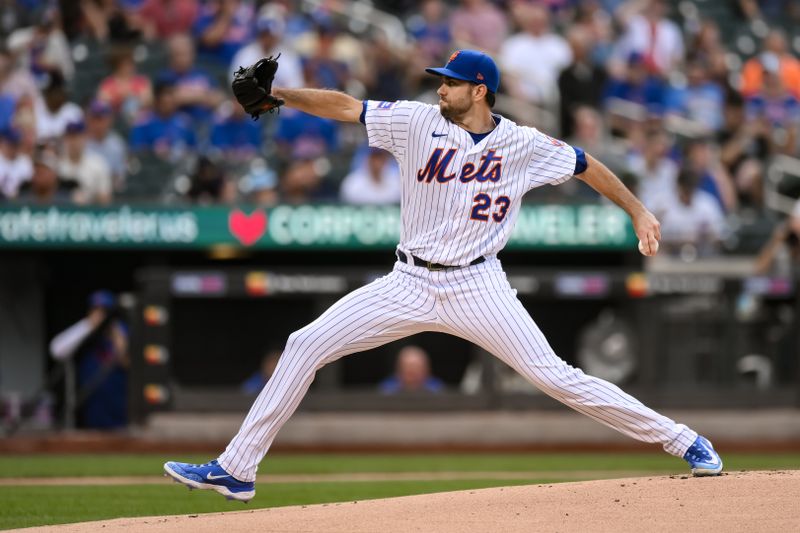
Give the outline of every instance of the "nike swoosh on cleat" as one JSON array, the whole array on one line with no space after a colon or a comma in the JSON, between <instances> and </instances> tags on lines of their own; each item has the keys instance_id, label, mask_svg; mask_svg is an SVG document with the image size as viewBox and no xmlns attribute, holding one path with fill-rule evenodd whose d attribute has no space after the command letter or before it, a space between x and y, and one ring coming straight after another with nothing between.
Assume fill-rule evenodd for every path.
<instances>
[{"instance_id":1,"label":"nike swoosh on cleat","mask_svg":"<svg viewBox=\"0 0 800 533\"><path fill-rule=\"evenodd\" d=\"M443 137L449 135L446 133L436 133L434 132L430 135L434 138Z\"/></svg>"},{"instance_id":2,"label":"nike swoosh on cleat","mask_svg":"<svg viewBox=\"0 0 800 533\"><path fill-rule=\"evenodd\" d=\"M214 475L210 473L208 473L206 477L209 480L213 480L225 478L230 477L230 475Z\"/></svg>"}]
</instances>

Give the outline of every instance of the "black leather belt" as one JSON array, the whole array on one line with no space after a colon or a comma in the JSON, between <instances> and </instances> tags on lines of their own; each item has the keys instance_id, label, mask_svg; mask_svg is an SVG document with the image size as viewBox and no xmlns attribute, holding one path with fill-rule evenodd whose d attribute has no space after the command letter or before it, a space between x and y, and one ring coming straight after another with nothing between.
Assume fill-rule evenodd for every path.
<instances>
[{"instance_id":1,"label":"black leather belt","mask_svg":"<svg viewBox=\"0 0 800 533\"><path fill-rule=\"evenodd\" d=\"M411 257L415 266L424 267L431 271L438 271L446 269L462 268L462 266L443 265L443 264L429 262L415 256L411 255ZM397 256L401 262L408 264L408 255L398 249L396 252ZM481 256L470 262L468 266L478 265L486 260L484 256Z\"/></svg>"}]
</instances>

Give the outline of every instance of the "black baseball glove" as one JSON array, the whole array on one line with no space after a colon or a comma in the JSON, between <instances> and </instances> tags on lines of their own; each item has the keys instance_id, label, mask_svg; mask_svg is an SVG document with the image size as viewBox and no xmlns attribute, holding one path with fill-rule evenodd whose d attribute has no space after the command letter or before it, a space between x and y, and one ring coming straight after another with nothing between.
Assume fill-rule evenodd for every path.
<instances>
[{"instance_id":1,"label":"black baseball glove","mask_svg":"<svg viewBox=\"0 0 800 533\"><path fill-rule=\"evenodd\" d=\"M237 100L248 114L257 120L260 115L268 111L272 112L286 102L271 95L272 84L278 67L279 54L275 58L271 57L263 58L247 68L241 67L235 72L232 87L233 92Z\"/></svg>"}]
</instances>

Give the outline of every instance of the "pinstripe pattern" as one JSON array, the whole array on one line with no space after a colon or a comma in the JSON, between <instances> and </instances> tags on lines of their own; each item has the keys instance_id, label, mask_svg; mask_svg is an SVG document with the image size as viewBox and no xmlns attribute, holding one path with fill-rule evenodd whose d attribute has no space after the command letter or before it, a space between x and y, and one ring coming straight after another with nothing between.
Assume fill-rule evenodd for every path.
<instances>
[{"instance_id":1,"label":"pinstripe pattern","mask_svg":"<svg viewBox=\"0 0 800 533\"><path fill-rule=\"evenodd\" d=\"M370 145L390 151L400 162L402 180L400 249L406 252L410 264L397 262L391 273L343 297L316 320L291 335L273 375L256 400L238 432L219 459L220 466L241 481L255 481L257 468L278 432L298 406L320 367L346 355L375 347L423 331L441 331L467 339L504 361L545 393L584 414L637 440L661 444L668 453L681 457L696 439L698 433L653 411L612 384L587 375L559 359L517 297L495 255L507 241L519 213L522 195L533 187L564 182L572 176L576 156L571 146L502 118L494 131L476 145L465 131L442 118L437 107L411 102L369 102L365 119ZM491 149L502 157L502 174L499 180L446 178L468 164L477 165ZM449 166L442 171L443 181L416 179L435 149L457 149ZM472 217L477 194L510 198L504 217L495 218L497 203L484 219ZM477 265L434 272L413 265L411 254L428 261L451 265L466 265L481 255L488 260Z\"/></svg>"},{"instance_id":2,"label":"pinstripe pattern","mask_svg":"<svg viewBox=\"0 0 800 533\"><path fill-rule=\"evenodd\" d=\"M368 101L365 121L370 145L390 151L399 162L401 173L401 225L400 248L428 261L451 265L467 265L476 257L495 255L505 246L519 214L522 198L528 190L547 184L556 185L571 178L575 167L575 151L570 145L555 140L533 128L520 126L505 118L501 118L496 128L476 145L467 132L441 116L438 106L406 101L392 102ZM464 165L471 164L480 168L481 158L493 149L501 158L501 178L497 181L460 181L459 176ZM480 193L486 194L494 200L502 196L509 197L511 204L502 222L475 220L471 218L475 196ZM445 183L418 181L417 175L437 148L444 150L456 149L455 155L443 173L457 175ZM486 214L497 213L497 205L491 205Z\"/></svg>"}]
</instances>

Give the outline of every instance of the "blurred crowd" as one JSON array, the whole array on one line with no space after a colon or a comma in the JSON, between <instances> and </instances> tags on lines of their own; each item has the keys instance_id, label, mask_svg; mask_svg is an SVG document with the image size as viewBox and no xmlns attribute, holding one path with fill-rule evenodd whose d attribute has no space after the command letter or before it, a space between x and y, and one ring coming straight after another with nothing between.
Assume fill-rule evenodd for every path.
<instances>
[{"instance_id":1,"label":"blurred crowd","mask_svg":"<svg viewBox=\"0 0 800 533\"><path fill-rule=\"evenodd\" d=\"M368 16L344 0L299 1L287 0L0 0L0 202L99 204L133 201L272 204L309 202L398 203L400 195L398 166L386 152L366 148L364 128L316 118L288 108L253 122L232 99L228 86L235 69L280 52L276 86L335 88L361 98L381 100L414 99L435 103L438 80L425 74L424 67L444 65L453 49L469 47L490 52L503 70L497 112L522 123L528 115L517 111L531 107L552 120L538 127L588 151L615 171L662 221L665 246L680 254L709 255L734 246L743 222L765 218L765 186L768 167L777 156L797 157L800 113L800 2L791 0L740 0L727 2L642 0L374 0L366 3L390 17ZM562 186L530 195L532 201L595 202L601 199L575 179Z\"/></svg>"}]
</instances>

